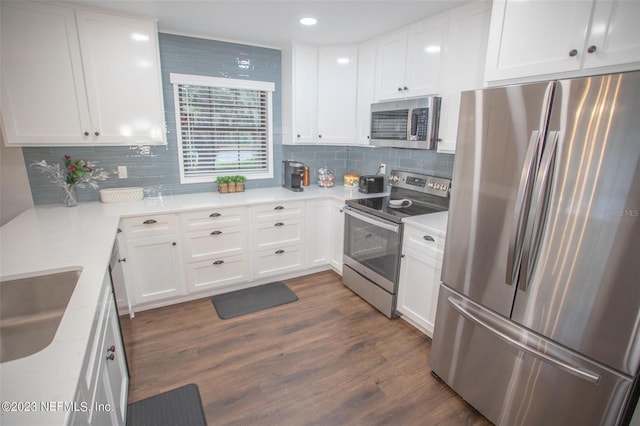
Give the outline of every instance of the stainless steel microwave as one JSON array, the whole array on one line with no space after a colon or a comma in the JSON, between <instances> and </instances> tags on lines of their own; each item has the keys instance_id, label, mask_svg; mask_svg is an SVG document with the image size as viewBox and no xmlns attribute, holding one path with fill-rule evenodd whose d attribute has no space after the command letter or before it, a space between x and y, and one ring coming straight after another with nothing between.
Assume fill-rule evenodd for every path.
<instances>
[{"instance_id":1,"label":"stainless steel microwave","mask_svg":"<svg viewBox=\"0 0 640 426\"><path fill-rule=\"evenodd\" d=\"M370 144L374 146L383 146L399 148L426 149L435 149L437 145L441 98L433 96L406 100L390 101L371 104L371 109Z\"/></svg>"}]
</instances>

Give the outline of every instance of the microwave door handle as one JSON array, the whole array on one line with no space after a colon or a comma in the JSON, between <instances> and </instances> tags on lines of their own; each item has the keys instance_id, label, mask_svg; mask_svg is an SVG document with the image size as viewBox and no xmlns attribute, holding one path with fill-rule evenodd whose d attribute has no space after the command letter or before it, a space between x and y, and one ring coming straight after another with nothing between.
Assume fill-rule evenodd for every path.
<instances>
[{"instance_id":1,"label":"microwave door handle","mask_svg":"<svg viewBox=\"0 0 640 426\"><path fill-rule=\"evenodd\" d=\"M356 213L353 211L345 208L345 213L350 216L354 217L354 218L375 226L388 230L395 233L399 233L399 226L397 225L388 224L379 220L374 219L367 216Z\"/></svg>"},{"instance_id":2,"label":"microwave door handle","mask_svg":"<svg viewBox=\"0 0 640 426\"><path fill-rule=\"evenodd\" d=\"M417 138L418 131L418 127L419 115L415 112L412 110L410 113L410 134L410 140L413 140Z\"/></svg>"}]
</instances>

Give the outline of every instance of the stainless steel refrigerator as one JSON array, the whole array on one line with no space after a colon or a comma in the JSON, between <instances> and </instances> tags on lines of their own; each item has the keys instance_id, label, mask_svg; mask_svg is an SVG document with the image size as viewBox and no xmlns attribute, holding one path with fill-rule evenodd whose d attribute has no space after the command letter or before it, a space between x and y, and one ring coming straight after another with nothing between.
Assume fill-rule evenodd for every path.
<instances>
[{"instance_id":1,"label":"stainless steel refrigerator","mask_svg":"<svg viewBox=\"0 0 640 426\"><path fill-rule=\"evenodd\" d=\"M627 421L626 413L635 406L640 348L640 71L610 75L519 85L464 92L462 96L446 244L430 363L432 371L492 422L501 425L614 425Z\"/></svg>"}]
</instances>

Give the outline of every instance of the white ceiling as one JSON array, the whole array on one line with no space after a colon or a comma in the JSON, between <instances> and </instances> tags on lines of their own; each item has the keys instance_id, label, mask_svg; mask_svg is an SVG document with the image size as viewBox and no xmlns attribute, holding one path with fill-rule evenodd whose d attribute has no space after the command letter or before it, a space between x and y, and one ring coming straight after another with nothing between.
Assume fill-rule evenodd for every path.
<instances>
[{"instance_id":1,"label":"white ceiling","mask_svg":"<svg viewBox=\"0 0 640 426\"><path fill-rule=\"evenodd\" d=\"M283 1L263 0L106 0L70 0L61 2L157 18L159 31L262 46L280 48L292 41L317 44L342 44L359 43L462 4L470 0L322 0L287 0ZM297 22L304 16L313 16L319 21L315 27L304 27Z\"/></svg>"}]
</instances>

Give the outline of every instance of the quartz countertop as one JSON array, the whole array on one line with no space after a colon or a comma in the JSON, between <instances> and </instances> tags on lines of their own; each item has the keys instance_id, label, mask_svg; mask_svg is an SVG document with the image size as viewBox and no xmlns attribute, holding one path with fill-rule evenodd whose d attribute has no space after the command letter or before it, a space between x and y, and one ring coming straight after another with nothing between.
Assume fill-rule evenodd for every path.
<instances>
[{"instance_id":1,"label":"quartz countertop","mask_svg":"<svg viewBox=\"0 0 640 426\"><path fill-rule=\"evenodd\" d=\"M302 200L311 200L325 197L341 201L352 198L366 198L389 194L361 194L356 189L340 186L325 188L311 186L298 193L280 187L259 189L249 189L244 192L228 194L209 193L185 194L145 199L134 202L107 204L96 202L83 203L71 208L60 205L38 206L26 211L0 228L0 277L2 281L70 269L83 269L79 280L51 344L41 351L25 357L0 364L0 395L3 405L0 415L0 424L66 424L72 412L62 409L52 411L50 402L68 404L74 400L83 365L89 346L93 324L96 317L103 281L108 265L120 218L148 214L169 213L210 208ZM13 407L6 405L5 401L13 403ZM28 412L24 407L36 408Z\"/></svg>"},{"instance_id":2,"label":"quartz countertop","mask_svg":"<svg viewBox=\"0 0 640 426\"><path fill-rule=\"evenodd\" d=\"M410 226L416 227L426 231L437 231L443 237L446 233L448 218L448 211L441 212L433 213L418 216L408 217L402 219L404 223Z\"/></svg>"}]
</instances>

